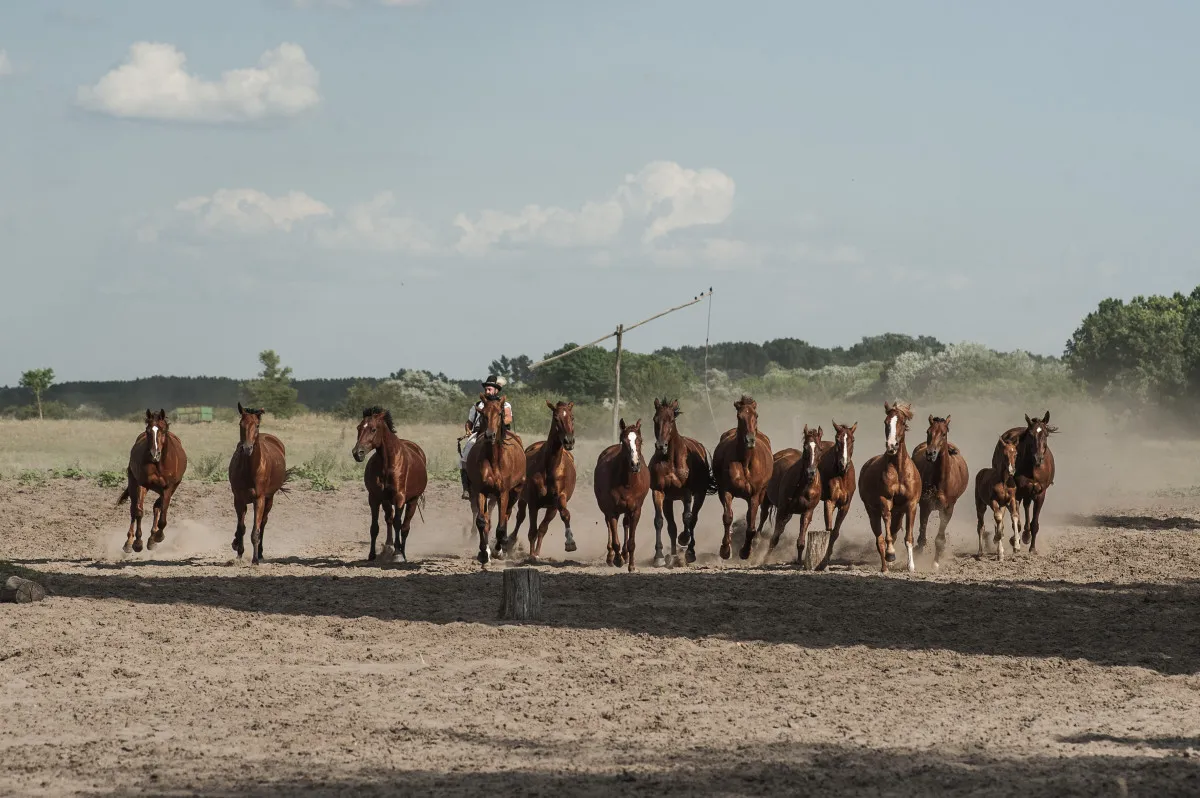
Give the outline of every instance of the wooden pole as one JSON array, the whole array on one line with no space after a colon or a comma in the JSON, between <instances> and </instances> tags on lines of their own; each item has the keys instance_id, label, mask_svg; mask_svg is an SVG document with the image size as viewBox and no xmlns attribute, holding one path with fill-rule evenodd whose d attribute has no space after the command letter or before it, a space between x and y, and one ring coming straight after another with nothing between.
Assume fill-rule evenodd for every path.
<instances>
[{"instance_id":1,"label":"wooden pole","mask_svg":"<svg viewBox=\"0 0 1200 798\"><path fill-rule=\"evenodd\" d=\"M499 617L505 620L536 620L540 618L542 607L540 572L537 568L522 567L504 569L502 579L502 596Z\"/></svg>"},{"instance_id":2,"label":"wooden pole","mask_svg":"<svg viewBox=\"0 0 1200 798\"><path fill-rule=\"evenodd\" d=\"M612 422L612 440L617 441L619 437L620 399L621 394L620 390L622 347L624 329L623 325L618 325L615 333L616 341L615 384L615 393Z\"/></svg>"}]
</instances>

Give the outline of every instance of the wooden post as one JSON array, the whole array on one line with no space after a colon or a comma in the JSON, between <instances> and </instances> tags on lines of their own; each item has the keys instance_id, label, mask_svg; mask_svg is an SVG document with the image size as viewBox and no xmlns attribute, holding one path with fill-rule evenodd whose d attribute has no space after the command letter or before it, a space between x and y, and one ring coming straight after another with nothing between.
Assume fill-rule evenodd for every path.
<instances>
[{"instance_id":1,"label":"wooden post","mask_svg":"<svg viewBox=\"0 0 1200 798\"><path fill-rule=\"evenodd\" d=\"M522 567L504 569L502 580L502 597L499 615L501 619L523 621L540 619L542 609L540 572L537 568Z\"/></svg>"},{"instance_id":2,"label":"wooden post","mask_svg":"<svg viewBox=\"0 0 1200 798\"><path fill-rule=\"evenodd\" d=\"M619 324L615 332L616 340L615 388L612 424L612 440L619 440L620 396L621 363L622 351L622 346L624 327Z\"/></svg>"},{"instance_id":3,"label":"wooden post","mask_svg":"<svg viewBox=\"0 0 1200 798\"><path fill-rule=\"evenodd\" d=\"M45 587L35 582L13 575L7 578L0 589L0 602L17 603L30 603L44 599L47 595Z\"/></svg>"},{"instance_id":4,"label":"wooden post","mask_svg":"<svg viewBox=\"0 0 1200 798\"><path fill-rule=\"evenodd\" d=\"M828 547L830 534L825 530L810 528L807 534L806 547L802 555L802 565L807 570L814 570L823 560Z\"/></svg>"}]
</instances>

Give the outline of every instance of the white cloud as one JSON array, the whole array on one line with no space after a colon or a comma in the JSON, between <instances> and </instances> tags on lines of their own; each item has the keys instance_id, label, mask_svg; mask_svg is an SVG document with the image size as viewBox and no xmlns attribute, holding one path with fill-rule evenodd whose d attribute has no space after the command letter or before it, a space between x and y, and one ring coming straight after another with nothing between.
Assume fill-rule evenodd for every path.
<instances>
[{"instance_id":1,"label":"white cloud","mask_svg":"<svg viewBox=\"0 0 1200 798\"><path fill-rule=\"evenodd\" d=\"M731 177L716 169L708 168L699 170L685 169L675 162L657 161L649 164L636 174L627 176L617 195L633 213L651 220L643 235L643 241L650 242L673 231L699 225L714 225L725 221L732 214L735 185Z\"/></svg>"},{"instance_id":2,"label":"white cloud","mask_svg":"<svg viewBox=\"0 0 1200 798\"><path fill-rule=\"evenodd\" d=\"M392 192L382 192L367 202L351 207L335 225L325 228L317 228L315 238L319 245L331 249L363 250L385 252L405 252L413 254L435 254L437 249L433 231L424 223L406 216L396 215L389 213L395 202Z\"/></svg>"},{"instance_id":3,"label":"white cloud","mask_svg":"<svg viewBox=\"0 0 1200 798\"><path fill-rule=\"evenodd\" d=\"M328 206L302 192L294 191L279 197L273 197L254 189L222 189L209 196L200 196L180 201L175 210L192 218L200 231L233 231L243 233L255 233L276 230L290 232L297 223L323 217L331 217L334 213Z\"/></svg>"},{"instance_id":4,"label":"white cloud","mask_svg":"<svg viewBox=\"0 0 1200 798\"><path fill-rule=\"evenodd\" d=\"M463 233L454 248L463 255L484 255L498 244L513 247L537 244L558 248L595 247L607 244L619 234L624 220L624 213L620 205L613 201L586 203L578 213L555 207L527 206L515 214L494 210L483 210L474 221L461 213L456 216L453 223Z\"/></svg>"},{"instance_id":5,"label":"white cloud","mask_svg":"<svg viewBox=\"0 0 1200 798\"><path fill-rule=\"evenodd\" d=\"M210 81L188 73L186 69L186 56L172 45L163 43L139 42L131 46L126 62L106 74L94 86L83 86L78 89L78 101L84 108L118 117L208 123L245 122L297 115L318 105L320 101L318 74L299 45L286 43L263 54L257 67L224 71L218 80Z\"/></svg>"},{"instance_id":6,"label":"white cloud","mask_svg":"<svg viewBox=\"0 0 1200 798\"><path fill-rule=\"evenodd\" d=\"M6 50L0 48L0 77L8 76L13 74L14 69Z\"/></svg>"}]
</instances>

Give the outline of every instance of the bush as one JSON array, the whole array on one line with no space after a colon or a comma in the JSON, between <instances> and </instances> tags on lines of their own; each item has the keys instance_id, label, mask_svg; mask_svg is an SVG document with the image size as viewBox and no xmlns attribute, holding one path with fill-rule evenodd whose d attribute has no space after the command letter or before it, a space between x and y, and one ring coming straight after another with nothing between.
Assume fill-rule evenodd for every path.
<instances>
[{"instance_id":1,"label":"bush","mask_svg":"<svg viewBox=\"0 0 1200 798\"><path fill-rule=\"evenodd\" d=\"M127 474L122 472L111 470L99 471L95 476L95 483L102 488L114 488L123 486L127 484Z\"/></svg>"},{"instance_id":2,"label":"bush","mask_svg":"<svg viewBox=\"0 0 1200 798\"><path fill-rule=\"evenodd\" d=\"M1029 401L1081 397L1082 390L1063 362L1056 359L1035 357L1023 351L1000 353L975 343L953 344L937 354L905 353L896 358L884 373L883 386L886 396L916 401L932 398L944 399L973 398L981 395L1003 396L1009 399Z\"/></svg>"},{"instance_id":3,"label":"bush","mask_svg":"<svg viewBox=\"0 0 1200 798\"><path fill-rule=\"evenodd\" d=\"M375 384L360 381L350 388L340 414L347 418L360 419L364 408L378 406L389 409L397 423L463 423L471 401L455 383L427 372L408 371L398 377Z\"/></svg>"},{"instance_id":4,"label":"bush","mask_svg":"<svg viewBox=\"0 0 1200 798\"><path fill-rule=\"evenodd\" d=\"M217 453L205 453L196 456L189 464L188 476L199 481L209 483L219 483L228 478L228 469L229 459Z\"/></svg>"}]
</instances>

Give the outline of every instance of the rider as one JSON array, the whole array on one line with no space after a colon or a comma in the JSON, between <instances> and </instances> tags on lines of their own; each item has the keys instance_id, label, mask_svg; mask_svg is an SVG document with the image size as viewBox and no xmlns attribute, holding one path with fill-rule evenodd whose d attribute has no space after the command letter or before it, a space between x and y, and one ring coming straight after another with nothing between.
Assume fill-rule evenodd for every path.
<instances>
[{"instance_id":1,"label":"rider","mask_svg":"<svg viewBox=\"0 0 1200 798\"><path fill-rule=\"evenodd\" d=\"M466 436L462 442L460 458L460 477L463 489L462 498L466 500L470 499L470 487L465 465L470 450L482 430L484 401L499 401L500 391L507 383L504 377L492 374L482 384L485 399L476 402L469 410L465 426ZM512 406L506 400L503 407L503 426L506 431L512 428Z\"/></svg>"}]
</instances>

